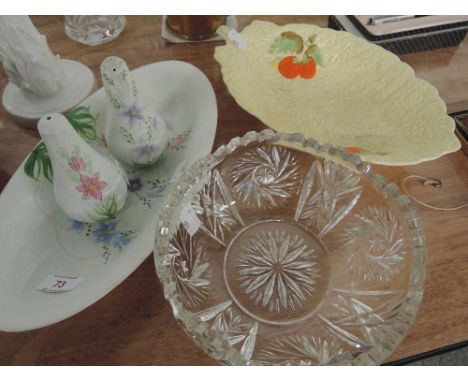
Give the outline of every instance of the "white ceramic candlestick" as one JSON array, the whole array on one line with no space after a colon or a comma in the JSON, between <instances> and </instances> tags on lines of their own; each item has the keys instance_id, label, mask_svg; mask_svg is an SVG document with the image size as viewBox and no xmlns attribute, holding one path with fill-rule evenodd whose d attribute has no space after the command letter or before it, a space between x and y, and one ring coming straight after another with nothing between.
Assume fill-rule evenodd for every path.
<instances>
[{"instance_id":1,"label":"white ceramic candlestick","mask_svg":"<svg viewBox=\"0 0 468 382\"><path fill-rule=\"evenodd\" d=\"M45 114L52 112L66 112L81 102L93 90L95 83L94 75L89 68L79 62L61 59L58 55L53 55L48 46L45 36L41 35L34 26L28 16L0 16L0 58L9 79L2 96L2 102L5 109L18 123L26 127L33 128L37 125L38 119Z\"/></svg>"},{"instance_id":2,"label":"white ceramic candlestick","mask_svg":"<svg viewBox=\"0 0 468 382\"><path fill-rule=\"evenodd\" d=\"M38 125L38 130L47 148L52 165L53 175L53 189L56 201L60 208L73 219L90 223L112 218L124 205L127 195L127 184L125 176L118 163L99 153L85 142L78 134L62 114L52 113L40 118Z\"/></svg>"},{"instance_id":3,"label":"white ceramic candlestick","mask_svg":"<svg viewBox=\"0 0 468 382\"><path fill-rule=\"evenodd\" d=\"M147 99L139 93L126 63L118 57L108 57L101 63L101 74L108 101L108 106L106 116L106 139L109 149L117 159L131 166L150 166L156 162L167 146L169 138L168 126Z\"/></svg>"}]
</instances>

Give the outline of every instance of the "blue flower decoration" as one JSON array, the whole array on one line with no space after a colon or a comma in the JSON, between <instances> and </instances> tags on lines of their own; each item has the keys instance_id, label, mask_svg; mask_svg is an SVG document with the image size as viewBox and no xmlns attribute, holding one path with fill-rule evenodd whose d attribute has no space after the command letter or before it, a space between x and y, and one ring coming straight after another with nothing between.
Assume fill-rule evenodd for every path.
<instances>
[{"instance_id":1,"label":"blue flower decoration","mask_svg":"<svg viewBox=\"0 0 468 382\"><path fill-rule=\"evenodd\" d=\"M98 228L93 231L93 235L94 235L96 239L96 243L99 243L110 244L113 238L116 234L116 223L101 223Z\"/></svg>"},{"instance_id":2,"label":"blue flower decoration","mask_svg":"<svg viewBox=\"0 0 468 382\"><path fill-rule=\"evenodd\" d=\"M130 241L131 240L124 235L125 234L121 234L116 238L118 239L114 240L113 245L115 248L122 249L123 246L127 245Z\"/></svg>"},{"instance_id":3,"label":"blue flower decoration","mask_svg":"<svg viewBox=\"0 0 468 382\"><path fill-rule=\"evenodd\" d=\"M141 179L142 178L136 177L138 178L130 179L128 184L128 188L130 192L137 192L143 189L143 183Z\"/></svg>"},{"instance_id":4,"label":"blue flower decoration","mask_svg":"<svg viewBox=\"0 0 468 382\"><path fill-rule=\"evenodd\" d=\"M86 225L82 222L77 220L73 220L72 224L70 228L71 230L75 230L81 233L83 230L85 226Z\"/></svg>"},{"instance_id":5,"label":"blue flower decoration","mask_svg":"<svg viewBox=\"0 0 468 382\"><path fill-rule=\"evenodd\" d=\"M166 187L164 186L159 186L151 188L146 192L146 194L147 196L152 198L157 196L164 192L164 191Z\"/></svg>"},{"instance_id":6,"label":"blue flower decoration","mask_svg":"<svg viewBox=\"0 0 468 382\"><path fill-rule=\"evenodd\" d=\"M132 127L135 121L139 120L143 121L144 119L142 114L142 110L136 105L131 106L129 109L122 113L122 116L127 117L129 121L130 127Z\"/></svg>"},{"instance_id":7,"label":"blue flower decoration","mask_svg":"<svg viewBox=\"0 0 468 382\"><path fill-rule=\"evenodd\" d=\"M153 161L155 156L161 152L161 150L158 146L146 143L146 144L141 145L136 147L132 149L132 153L134 154L135 160L135 161L139 162L143 161L148 162Z\"/></svg>"}]
</instances>

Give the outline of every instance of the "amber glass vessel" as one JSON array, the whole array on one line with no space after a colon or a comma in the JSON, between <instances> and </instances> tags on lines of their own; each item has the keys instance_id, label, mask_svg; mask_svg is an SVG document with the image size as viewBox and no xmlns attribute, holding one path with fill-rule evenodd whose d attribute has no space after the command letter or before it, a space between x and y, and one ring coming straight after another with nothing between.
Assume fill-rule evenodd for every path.
<instances>
[{"instance_id":1,"label":"amber glass vessel","mask_svg":"<svg viewBox=\"0 0 468 382\"><path fill-rule=\"evenodd\" d=\"M192 16L182 15L168 15L166 18L166 24L171 33L186 40L195 41L205 40L214 36L217 28L225 22L226 16L202 15Z\"/></svg>"}]
</instances>

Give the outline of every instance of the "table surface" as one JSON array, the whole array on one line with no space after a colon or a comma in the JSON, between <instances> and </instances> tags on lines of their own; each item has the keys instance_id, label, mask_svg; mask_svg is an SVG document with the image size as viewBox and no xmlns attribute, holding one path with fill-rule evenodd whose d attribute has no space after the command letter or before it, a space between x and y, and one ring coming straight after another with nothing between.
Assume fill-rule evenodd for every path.
<instances>
[{"instance_id":1,"label":"table surface","mask_svg":"<svg viewBox=\"0 0 468 382\"><path fill-rule=\"evenodd\" d=\"M155 274L152 256L149 256L134 273L102 299L78 314L59 323L41 329L18 333L0 333L0 365L138 365L145 364L168 365L216 365L215 361L203 353L182 330L175 321ZM424 298L416 319L408 335L387 361L396 361L468 340L468 208L450 212L435 211L415 205L427 237L428 256ZM106 56L115 55L124 58L131 69L158 61L175 59L189 62L202 70L212 83L217 97L219 116L214 148L249 130L261 130L266 127L256 118L239 107L226 88L218 65L213 58L213 48L223 42L173 45L165 43L161 37L161 16L128 16L126 29L115 41L98 47L86 47L67 38L63 30L63 16L43 16L31 18L39 31L46 35L51 50L64 58L75 59L89 66L99 79L99 64ZM468 37L457 47L402 56L402 60L413 67L417 76L428 81L437 87L450 112L468 109ZM414 166L391 167L375 165L373 169L399 185L408 174L418 174L442 179L443 189L413 185L410 190L427 202L441 206L457 205L468 201L468 158L460 151L435 160ZM0 108L0 191L40 139L36 131L21 129ZM280 24L302 22L326 26L326 16L282 16L268 17L240 16L238 20L240 30L254 19L264 19ZM6 85L7 79L2 70L0 77L0 90Z\"/></svg>"}]
</instances>

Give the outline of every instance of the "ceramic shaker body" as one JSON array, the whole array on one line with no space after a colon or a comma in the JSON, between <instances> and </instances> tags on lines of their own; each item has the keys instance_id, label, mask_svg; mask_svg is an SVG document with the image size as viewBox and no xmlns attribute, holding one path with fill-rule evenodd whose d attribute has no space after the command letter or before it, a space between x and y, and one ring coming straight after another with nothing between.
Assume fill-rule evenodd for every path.
<instances>
[{"instance_id":1,"label":"ceramic shaker body","mask_svg":"<svg viewBox=\"0 0 468 382\"><path fill-rule=\"evenodd\" d=\"M53 173L53 192L58 205L69 217L82 222L93 223L112 218L124 206L127 196L127 183L125 174L118 163L98 152L83 140L63 115L52 113L41 118L38 123L38 130L46 146L51 162Z\"/></svg>"},{"instance_id":2,"label":"ceramic shaker body","mask_svg":"<svg viewBox=\"0 0 468 382\"><path fill-rule=\"evenodd\" d=\"M154 165L166 148L169 140L168 126L164 120L150 104L150 100L145 98L138 90L125 61L117 57L108 57L101 63L101 74L108 102L106 117L106 140L110 151L118 160L130 166L142 167Z\"/></svg>"}]
</instances>

